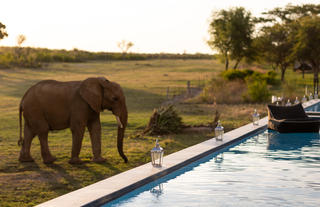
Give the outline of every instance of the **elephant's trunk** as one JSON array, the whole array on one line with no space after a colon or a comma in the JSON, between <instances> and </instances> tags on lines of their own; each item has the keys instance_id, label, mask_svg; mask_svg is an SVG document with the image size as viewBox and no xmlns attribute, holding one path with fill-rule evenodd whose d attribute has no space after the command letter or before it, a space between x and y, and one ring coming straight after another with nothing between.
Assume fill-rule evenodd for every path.
<instances>
[{"instance_id":1,"label":"elephant's trunk","mask_svg":"<svg viewBox=\"0 0 320 207\"><path fill-rule=\"evenodd\" d=\"M125 109L121 111L121 112L120 116L116 116L118 124L118 130L117 141L117 145L118 151L120 155L123 159L126 164L128 161L128 160L123 151L123 141L125 129L126 129L128 116L126 106Z\"/></svg>"}]
</instances>

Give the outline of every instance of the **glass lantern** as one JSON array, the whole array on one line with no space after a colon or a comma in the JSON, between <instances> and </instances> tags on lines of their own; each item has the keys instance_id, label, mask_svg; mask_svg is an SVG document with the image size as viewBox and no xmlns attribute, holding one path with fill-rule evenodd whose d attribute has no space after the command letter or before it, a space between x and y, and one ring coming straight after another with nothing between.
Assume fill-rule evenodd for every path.
<instances>
[{"instance_id":1,"label":"glass lantern","mask_svg":"<svg viewBox=\"0 0 320 207\"><path fill-rule=\"evenodd\" d=\"M316 91L314 94L314 99L318 99L318 93Z\"/></svg>"},{"instance_id":2,"label":"glass lantern","mask_svg":"<svg viewBox=\"0 0 320 207\"><path fill-rule=\"evenodd\" d=\"M307 102L306 96L304 95L301 101L303 103Z\"/></svg>"},{"instance_id":3,"label":"glass lantern","mask_svg":"<svg viewBox=\"0 0 320 207\"><path fill-rule=\"evenodd\" d=\"M291 106L292 105L290 101L290 99L288 99L286 105L287 106Z\"/></svg>"},{"instance_id":4,"label":"glass lantern","mask_svg":"<svg viewBox=\"0 0 320 207\"><path fill-rule=\"evenodd\" d=\"M223 140L224 128L221 124L220 121L220 119L217 124L217 127L215 129L215 133L216 139L217 141L221 141Z\"/></svg>"},{"instance_id":5,"label":"glass lantern","mask_svg":"<svg viewBox=\"0 0 320 207\"><path fill-rule=\"evenodd\" d=\"M300 103L298 98L297 96L294 102L294 104L299 104Z\"/></svg>"},{"instance_id":6,"label":"glass lantern","mask_svg":"<svg viewBox=\"0 0 320 207\"><path fill-rule=\"evenodd\" d=\"M252 113L253 125L255 125L255 126L259 125L259 122L260 116L256 109L255 108L253 115Z\"/></svg>"},{"instance_id":7,"label":"glass lantern","mask_svg":"<svg viewBox=\"0 0 320 207\"><path fill-rule=\"evenodd\" d=\"M162 147L160 147L158 140L159 139L156 139L156 143L155 147L151 150L151 155L152 165L155 167L161 167L163 162L163 159L164 151Z\"/></svg>"}]
</instances>

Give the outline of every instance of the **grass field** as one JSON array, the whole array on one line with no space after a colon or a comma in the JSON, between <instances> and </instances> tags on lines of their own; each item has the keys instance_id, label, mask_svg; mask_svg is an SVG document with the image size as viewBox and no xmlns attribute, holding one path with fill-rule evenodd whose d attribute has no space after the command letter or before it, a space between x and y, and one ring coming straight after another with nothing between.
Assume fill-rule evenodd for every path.
<instances>
[{"instance_id":1,"label":"grass field","mask_svg":"<svg viewBox=\"0 0 320 207\"><path fill-rule=\"evenodd\" d=\"M148 61L122 61L75 63L61 63L51 64L43 68L33 69L16 69L0 70L0 206L32 206L85 186L150 161L150 149L154 146L155 137L134 137L146 126L154 108L159 107L166 99L167 86L172 91L177 93L185 90L187 81L191 81L191 85L197 86L202 84L223 70L223 65L214 60L152 60ZM129 160L128 164L124 164L116 149L116 121L110 111L101 113L102 127L102 148L103 156L107 158L107 162L103 164L97 164L90 161L92 156L90 140L86 131L80 156L86 162L81 165L72 165L68 164L71 152L71 134L69 130L56 131L49 134L49 146L53 155L58 158L54 164L46 165L42 163L38 138L33 140L31 151L35 163L18 163L18 157L20 149L17 145L19 128L18 127L18 108L19 102L25 91L33 84L44 79L54 79L62 81L79 80L96 76L104 76L111 80L119 83L124 89L127 100L129 115L128 125L124 142L124 151ZM240 104L236 105L218 105L222 122L227 131L249 122L254 108L265 115L265 105ZM185 124L192 125L208 124L213 118L213 106L206 104L198 104L191 102L184 102L176 105L178 112L182 117ZM203 141L213 136L213 133L204 133L200 133L160 136L160 143L168 154ZM294 76L293 72L288 72L288 79L296 81L300 86L310 82L311 75L307 75L307 80L303 80L299 77ZM281 91L275 88L273 93L280 95ZM298 89L299 93L303 93L303 86Z\"/></svg>"}]
</instances>

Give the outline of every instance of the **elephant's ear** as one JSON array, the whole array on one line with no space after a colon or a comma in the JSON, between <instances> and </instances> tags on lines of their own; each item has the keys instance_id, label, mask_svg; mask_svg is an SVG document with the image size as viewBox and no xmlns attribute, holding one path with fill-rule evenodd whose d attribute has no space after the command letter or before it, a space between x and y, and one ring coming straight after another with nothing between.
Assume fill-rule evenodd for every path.
<instances>
[{"instance_id":1,"label":"elephant's ear","mask_svg":"<svg viewBox=\"0 0 320 207\"><path fill-rule=\"evenodd\" d=\"M99 85L100 80L97 78L88 78L81 83L80 88L80 94L83 99L89 104L92 109L98 113L101 111L102 105L102 89L100 83Z\"/></svg>"}]
</instances>

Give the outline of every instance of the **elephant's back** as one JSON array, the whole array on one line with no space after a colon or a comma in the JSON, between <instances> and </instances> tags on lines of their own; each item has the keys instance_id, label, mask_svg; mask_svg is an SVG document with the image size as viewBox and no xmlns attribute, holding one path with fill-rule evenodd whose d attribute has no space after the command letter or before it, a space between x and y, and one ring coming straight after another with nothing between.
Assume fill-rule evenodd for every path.
<instances>
[{"instance_id":1,"label":"elephant's back","mask_svg":"<svg viewBox=\"0 0 320 207\"><path fill-rule=\"evenodd\" d=\"M51 101L52 104L56 102L58 100L71 98L70 97L77 91L80 86L81 82L80 81L76 81L64 82L53 80L42 80L29 88L25 94L23 98L24 102L25 102L31 98L32 102L44 100L42 101Z\"/></svg>"},{"instance_id":2,"label":"elephant's back","mask_svg":"<svg viewBox=\"0 0 320 207\"><path fill-rule=\"evenodd\" d=\"M72 100L78 90L80 85L80 81L65 82L61 82L54 80L43 80L32 86L26 93L21 103L25 114L27 118L36 118L42 120L48 123L50 129L60 129L65 128L69 125L70 109Z\"/></svg>"}]
</instances>

